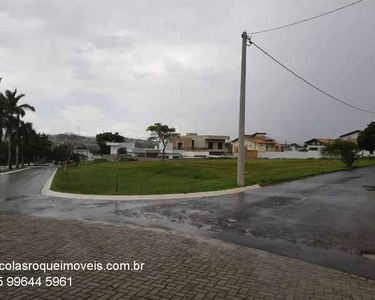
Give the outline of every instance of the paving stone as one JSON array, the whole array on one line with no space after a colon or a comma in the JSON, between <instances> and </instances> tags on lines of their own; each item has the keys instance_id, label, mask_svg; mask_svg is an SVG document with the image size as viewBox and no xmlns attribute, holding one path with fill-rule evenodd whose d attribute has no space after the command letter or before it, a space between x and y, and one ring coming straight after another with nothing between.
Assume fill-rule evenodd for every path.
<instances>
[{"instance_id":1,"label":"paving stone","mask_svg":"<svg viewBox=\"0 0 375 300\"><path fill-rule=\"evenodd\" d=\"M0 289L0 300L10 300L19 299L23 300L42 299L51 300L74 299L99 299L103 300L132 299L176 300L181 299L231 299L235 300L252 299L362 299L375 300L375 282L365 278L256 250L212 240L196 239L163 231L140 228L132 226L118 226L99 223L46 219L23 216L0 216L0 262L65 262L74 263L101 262L130 263L134 260L145 264L143 271L90 271L86 270L72 271L2 271L0 277L6 278L11 276L40 277L52 276L61 277L72 277L74 286L58 287L8 287L3 285Z\"/></svg>"}]
</instances>

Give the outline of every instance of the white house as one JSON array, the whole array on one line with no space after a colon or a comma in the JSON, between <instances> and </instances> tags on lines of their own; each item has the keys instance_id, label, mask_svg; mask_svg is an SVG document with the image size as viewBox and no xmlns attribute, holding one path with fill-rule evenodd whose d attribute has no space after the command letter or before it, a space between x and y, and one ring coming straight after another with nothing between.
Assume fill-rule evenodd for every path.
<instances>
[{"instance_id":1,"label":"white house","mask_svg":"<svg viewBox=\"0 0 375 300\"><path fill-rule=\"evenodd\" d=\"M84 156L88 161L90 161L94 160L94 155L87 149L74 149L73 152Z\"/></svg>"},{"instance_id":2,"label":"white house","mask_svg":"<svg viewBox=\"0 0 375 300\"><path fill-rule=\"evenodd\" d=\"M110 147L110 154L113 155L117 155L117 151L121 148L126 148L127 150L134 149L135 147L135 143L133 142L107 142L106 145Z\"/></svg>"},{"instance_id":3,"label":"white house","mask_svg":"<svg viewBox=\"0 0 375 300\"><path fill-rule=\"evenodd\" d=\"M288 146L291 148L291 151L297 151L301 149L302 148L304 147L296 143L293 143Z\"/></svg>"},{"instance_id":4,"label":"white house","mask_svg":"<svg viewBox=\"0 0 375 300\"><path fill-rule=\"evenodd\" d=\"M117 155L117 151L121 148L125 148L128 154L131 155L135 155L138 157L150 157L154 158L158 157L159 152L160 150L159 149L151 148L136 148L135 146L135 142L107 142L106 145L110 147L110 155Z\"/></svg>"},{"instance_id":5,"label":"white house","mask_svg":"<svg viewBox=\"0 0 375 300\"><path fill-rule=\"evenodd\" d=\"M319 151L325 147L327 145L333 142L335 140L331 139L317 138L313 138L313 139L306 141L304 144L306 147L308 151Z\"/></svg>"},{"instance_id":6,"label":"white house","mask_svg":"<svg viewBox=\"0 0 375 300\"><path fill-rule=\"evenodd\" d=\"M357 139L359 135L361 132L361 130L356 130L339 136L339 139L349 141L353 141L351 142L357 143ZM362 150L360 153L360 155L366 157L370 156L374 156L375 154L371 155L369 151Z\"/></svg>"}]
</instances>

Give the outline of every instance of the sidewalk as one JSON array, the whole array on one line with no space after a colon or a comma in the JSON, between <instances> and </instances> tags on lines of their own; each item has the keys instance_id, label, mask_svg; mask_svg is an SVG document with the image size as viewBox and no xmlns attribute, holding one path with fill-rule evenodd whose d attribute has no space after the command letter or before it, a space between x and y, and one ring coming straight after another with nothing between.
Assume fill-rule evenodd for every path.
<instances>
[{"instance_id":1,"label":"sidewalk","mask_svg":"<svg viewBox=\"0 0 375 300\"><path fill-rule=\"evenodd\" d=\"M44 219L30 217L0 216L0 262L12 261L41 262L124 262L135 261L145 263L144 271L73 271L40 273L28 271L2 271L0 277L17 276L71 276L73 280L73 287L0 287L0 299L101 299L227 299L237 300L246 299L364 299L375 300L375 282L352 275L265 252L212 240L199 240L162 231L145 229L128 226L117 226L98 223Z\"/></svg>"},{"instance_id":2,"label":"sidewalk","mask_svg":"<svg viewBox=\"0 0 375 300\"><path fill-rule=\"evenodd\" d=\"M8 175L19 172L24 171L30 169L30 167L23 167L25 168L13 169L10 171L6 170L8 169L5 170L5 169L0 172L0 176L4 175Z\"/></svg>"},{"instance_id":3,"label":"sidewalk","mask_svg":"<svg viewBox=\"0 0 375 300\"><path fill-rule=\"evenodd\" d=\"M22 169L22 166L20 165L18 170L16 167L16 165L14 165L12 166L12 170L9 171L8 166L0 165L0 175L3 174L10 174L21 171L28 169L33 166L34 166L34 164L30 164L30 166L26 164L25 165Z\"/></svg>"},{"instance_id":4,"label":"sidewalk","mask_svg":"<svg viewBox=\"0 0 375 300\"><path fill-rule=\"evenodd\" d=\"M55 197L69 199L94 200L122 201L143 200L163 200L186 199L199 199L209 197L215 197L219 196L237 194L256 189L261 188L258 184L236 188L215 191L201 192L196 192L181 194L165 194L143 195L102 195L80 194L51 191L51 186L54 178L59 168L56 168L44 185L41 191L41 194L51 197Z\"/></svg>"}]
</instances>

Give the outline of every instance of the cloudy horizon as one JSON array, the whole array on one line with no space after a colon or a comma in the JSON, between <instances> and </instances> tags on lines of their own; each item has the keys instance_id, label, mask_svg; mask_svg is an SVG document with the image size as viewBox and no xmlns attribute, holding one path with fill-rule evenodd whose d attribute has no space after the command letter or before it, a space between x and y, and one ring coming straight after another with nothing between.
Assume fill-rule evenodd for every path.
<instances>
[{"instance_id":1,"label":"cloudy horizon","mask_svg":"<svg viewBox=\"0 0 375 300\"><path fill-rule=\"evenodd\" d=\"M16 0L0 0L0 49L1 57L0 64L1 90L18 88L18 92L27 94L22 100L36 107L37 113L28 113L26 120L33 122L37 130L51 134L71 132L92 136L102 131L114 131L131 138L147 138L146 128L157 121L177 128L179 133L194 132L201 134L229 135L233 139L237 137L240 78L241 33L266 29L310 17L353 2L349 0L311 1L288 0L283 2L270 0L234 1L150 1ZM375 24L372 13L375 8L375 1L364 1L349 8L313 21L270 33L254 35L253 40L260 46L296 72L326 91L351 104L369 110L375 111L375 85L371 82L375 74L373 29ZM375 121L374 114L367 114L343 106L313 89L283 69L251 45L247 50L246 134L262 131L281 142L303 142L314 137L334 138L347 132L365 128L371 121Z\"/></svg>"}]
</instances>

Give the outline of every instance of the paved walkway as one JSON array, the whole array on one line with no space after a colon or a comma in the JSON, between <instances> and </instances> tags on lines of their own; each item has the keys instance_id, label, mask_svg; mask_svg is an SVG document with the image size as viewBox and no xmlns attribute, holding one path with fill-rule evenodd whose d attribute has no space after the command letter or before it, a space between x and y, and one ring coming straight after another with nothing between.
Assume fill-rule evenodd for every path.
<instances>
[{"instance_id":1,"label":"paved walkway","mask_svg":"<svg viewBox=\"0 0 375 300\"><path fill-rule=\"evenodd\" d=\"M73 280L73 287L0 287L0 299L101 299L227 299L237 300L246 299L364 299L375 300L375 282L367 279L288 258L248 248L211 240L194 239L167 232L127 226L121 226L75 221L55 220L22 216L0 216L0 262L16 261L21 262L128 262L134 260L145 263L143 271L68 271L63 272L49 271L45 274L31 271L1 272L0 277L19 276L71 276Z\"/></svg>"}]
</instances>

